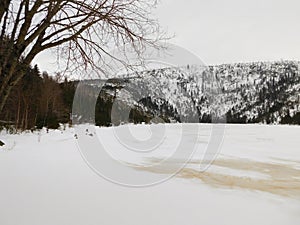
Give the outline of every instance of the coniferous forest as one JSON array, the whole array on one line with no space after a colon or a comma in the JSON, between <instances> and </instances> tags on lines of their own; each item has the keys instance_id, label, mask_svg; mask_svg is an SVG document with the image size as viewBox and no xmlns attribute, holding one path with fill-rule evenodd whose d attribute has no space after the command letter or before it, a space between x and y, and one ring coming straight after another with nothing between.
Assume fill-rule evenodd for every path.
<instances>
[{"instance_id":1,"label":"coniferous forest","mask_svg":"<svg viewBox=\"0 0 300 225\"><path fill-rule=\"evenodd\" d=\"M227 64L209 67L200 74L194 71L190 73L190 65L183 69L169 68L142 72L145 78L139 78L135 81L123 79L111 79L106 81L103 89L99 94L95 110L95 123L99 126L119 125L121 123L152 123L156 117L161 118L160 122L186 122L179 116L183 113L182 109L192 107L196 108L199 120L198 122L207 123L212 122L211 108L203 89L206 84L199 82L199 77L209 77L219 81L221 88L218 98L218 103L221 107L227 123L253 123L276 124L300 124L300 89L299 66L297 62L281 61L283 62L265 63L233 64ZM0 118L1 128L5 127L14 130L31 130L44 128L55 129L62 124L71 124L72 104L78 81L71 81L57 74L51 75L46 72L41 72L37 65L26 68L26 73L22 80L13 89L8 99ZM123 99L123 104L119 105L120 109L127 107L131 108L129 118L112 123L111 118L111 108L119 93L126 86L136 89L139 85L141 92L148 90L148 95L136 102L130 103ZM153 94L158 81L163 85L159 88L169 90L173 84L174 95L179 103L161 94L159 98ZM148 83L147 88L140 85L143 79ZM165 78L175 82L166 84ZM187 98L180 97L182 93L187 93ZM190 74L185 76L182 71Z\"/></svg>"}]
</instances>

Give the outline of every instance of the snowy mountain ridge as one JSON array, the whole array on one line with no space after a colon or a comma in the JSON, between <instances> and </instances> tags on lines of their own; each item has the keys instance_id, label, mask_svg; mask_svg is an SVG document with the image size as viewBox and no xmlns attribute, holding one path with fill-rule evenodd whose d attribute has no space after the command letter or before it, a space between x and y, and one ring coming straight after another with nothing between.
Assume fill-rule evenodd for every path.
<instances>
[{"instance_id":1,"label":"snowy mountain ridge","mask_svg":"<svg viewBox=\"0 0 300 225\"><path fill-rule=\"evenodd\" d=\"M132 108L136 108L138 112L144 116L152 118L157 116L162 118L166 121L191 122L199 122L226 121L230 123L279 123L300 124L300 80L299 69L300 62L294 61L281 61L275 62L237 63L203 67L204 66L187 65L186 67L157 69L141 72L136 76L131 79L129 74L121 78L107 80L102 89L102 96L105 102L109 101L113 102L117 99ZM118 107L122 112L122 106Z\"/></svg>"}]
</instances>

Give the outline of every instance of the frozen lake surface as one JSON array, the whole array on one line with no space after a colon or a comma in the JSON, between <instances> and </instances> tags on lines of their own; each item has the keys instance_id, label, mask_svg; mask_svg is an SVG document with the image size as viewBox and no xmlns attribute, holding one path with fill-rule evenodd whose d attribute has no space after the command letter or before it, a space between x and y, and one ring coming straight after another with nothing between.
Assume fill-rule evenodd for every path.
<instances>
[{"instance_id":1,"label":"frozen lake surface","mask_svg":"<svg viewBox=\"0 0 300 225\"><path fill-rule=\"evenodd\" d=\"M80 136L73 127L64 131L53 131L37 133L25 133L17 135L9 135L2 132L0 139L7 144L0 148L0 224L7 225L92 225L97 224L154 225L213 224L218 225L247 224L298 225L300 220L300 126L226 125L221 147L212 165L204 172L200 172L200 164L211 136L211 125L200 125L199 132L182 133L182 127L191 125L172 124L174 125L128 125L115 128L96 128L95 133L86 130L86 137ZM190 160L176 176L156 185L143 188L134 188L117 185L102 178L84 160L84 152L78 148L81 138L98 138L109 155L125 165L135 165L131 169L145 177L152 175L172 175L172 166L185 163L185 158L172 157L179 143L183 138L187 151L192 145L195 149ZM155 144L153 148L142 153L137 151L126 151L128 146L135 146L135 150L139 149L139 144L150 139ZM122 135L123 129L131 134L135 141ZM167 165L159 166L165 158L170 158ZM198 136L197 143L192 143L194 136ZM154 170L152 164L158 165ZM76 132L79 139L74 138ZM159 134L163 130L163 135Z\"/></svg>"}]
</instances>

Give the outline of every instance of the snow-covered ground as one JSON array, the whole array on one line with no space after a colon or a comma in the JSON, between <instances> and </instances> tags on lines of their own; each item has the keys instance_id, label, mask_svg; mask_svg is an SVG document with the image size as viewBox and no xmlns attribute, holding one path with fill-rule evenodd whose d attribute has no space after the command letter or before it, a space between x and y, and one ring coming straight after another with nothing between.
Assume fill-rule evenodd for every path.
<instances>
[{"instance_id":1,"label":"snow-covered ground","mask_svg":"<svg viewBox=\"0 0 300 225\"><path fill-rule=\"evenodd\" d=\"M226 125L222 148L213 164L204 172L199 172L201 158L210 139L211 125L200 125L199 133L184 133L187 147L191 145L189 136L200 136L196 144L197 150L191 160L179 174L163 183L143 188L136 188L121 186L107 181L94 172L83 158L77 142L81 140L74 137L77 131L73 128L62 131L53 131L38 133L25 133L17 135L9 135L2 132L0 139L7 144L0 148L0 225L83 225L108 224L139 225L174 225L193 224L218 225L229 224L298 225L300 220L300 127L292 126L238 125ZM104 141L105 148L113 157L126 162L142 165L146 163L157 162L166 156L170 156L177 142L182 139L181 124L164 125L165 135L155 152L148 152L139 158L132 152L125 154L119 142L114 139L118 129L129 128L137 140L147 140L151 134L162 129L161 125L128 125L117 128L97 128L95 134L89 136L90 129L87 133L87 138L98 138ZM171 172L165 167L153 170L149 167L136 167L132 170L137 170L145 176L152 174L167 174ZM183 163L184 159L172 158L174 164ZM153 138L162 138L154 134Z\"/></svg>"}]
</instances>

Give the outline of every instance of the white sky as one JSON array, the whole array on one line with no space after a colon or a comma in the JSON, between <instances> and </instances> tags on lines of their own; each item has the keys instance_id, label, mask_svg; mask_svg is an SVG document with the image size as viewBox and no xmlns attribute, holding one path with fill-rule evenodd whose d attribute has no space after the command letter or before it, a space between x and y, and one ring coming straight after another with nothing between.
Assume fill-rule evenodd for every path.
<instances>
[{"instance_id":1,"label":"white sky","mask_svg":"<svg viewBox=\"0 0 300 225\"><path fill-rule=\"evenodd\" d=\"M171 42L179 45L194 53L206 64L215 64L235 62L260 61L267 61L285 59L300 60L300 0L160 0L161 3L155 13L163 27L171 34L175 34L175 38ZM52 72L57 66L53 64L55 57L49 56L49 53L44 53L37 57L34 63L38 64L42 71L45 70Z\"/></svg>"},{"instance_id":2,"label":"white sky","mask_svg":"<svg viewBox=\"0 0 300 225\"><path fill-rule=\"evenodd\" d=\"M227 62L279 60L282 59L300 59L300 0L184 0L161 0L162 5L158 10L159 19L164 27L168 27L168 31L175 34L176 36L173 42L182 46L193 52L207 64L217 64Z\"/></svg>"}]
</instances>

